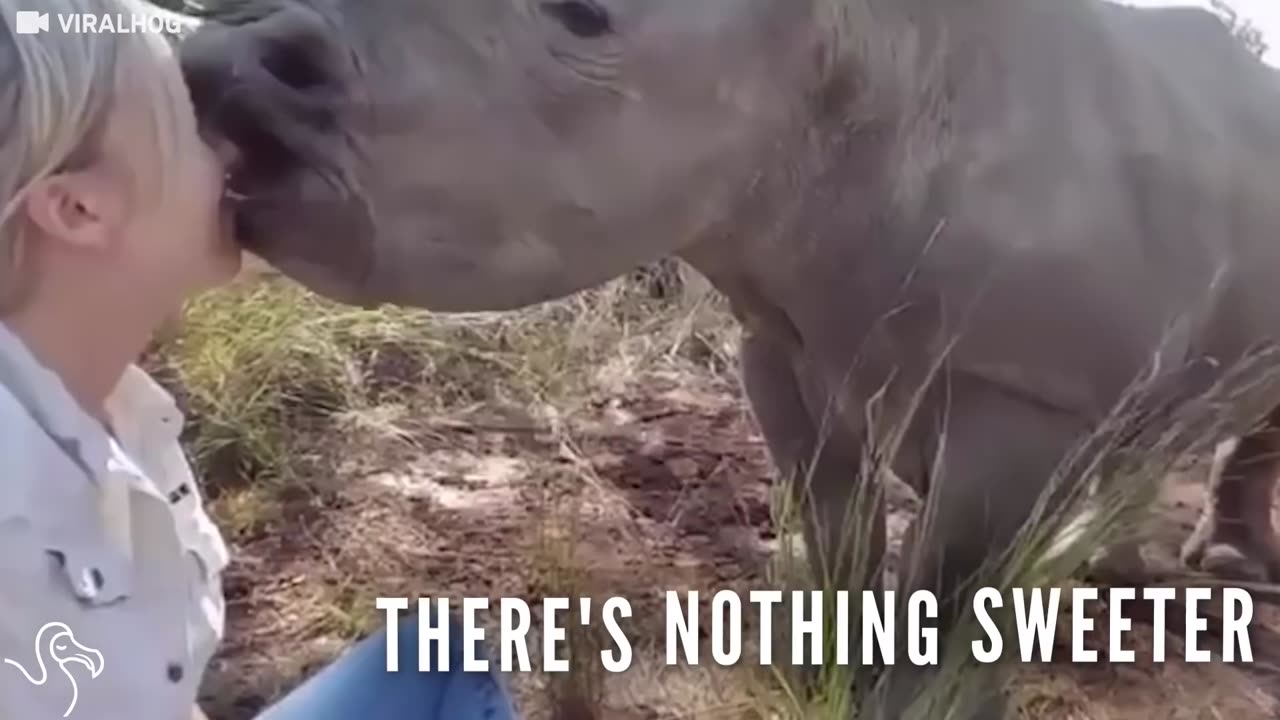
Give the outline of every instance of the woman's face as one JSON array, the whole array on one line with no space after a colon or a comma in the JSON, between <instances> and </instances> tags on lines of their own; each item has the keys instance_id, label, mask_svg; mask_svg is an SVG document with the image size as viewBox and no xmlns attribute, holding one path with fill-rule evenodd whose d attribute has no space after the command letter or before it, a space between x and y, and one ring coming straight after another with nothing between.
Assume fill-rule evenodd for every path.
<instances>
[{"instance_id":1,"label":"woman's face","mask_svg":"<svg viewBox=\"0 0 1280 720\"><path fill-rule=\"evenodd\" d=\"M118 234L117 259L128 267L128 274L156 301L179 300L232 279L240 269L241 252L232 237L230 219L223 205L224 166L215 151L198 134L191 101L173 53L167 48L151 57L137 60L137 72L126 73L102 139L100 162L115 167L129 191ZM157 141L157 132L169 134L170 146L165 151Z\"/></svg>"}]
</instances>

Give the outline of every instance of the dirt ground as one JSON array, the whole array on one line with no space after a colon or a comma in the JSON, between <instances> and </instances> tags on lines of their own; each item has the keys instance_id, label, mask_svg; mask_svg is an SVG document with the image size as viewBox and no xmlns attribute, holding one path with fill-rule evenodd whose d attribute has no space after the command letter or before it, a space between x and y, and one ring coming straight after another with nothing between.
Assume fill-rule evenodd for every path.
<instances>
[{"instance_id":1,"label":"dirt ground","mask_svg":"<svg viewBox=\"0 0 1280 720\"><path fill-rule=\"evenodd\" d=\"M657 649L639 646L631 671L604 678L597 718L754 718L747 701L751 670L661 667L661 590L760 587L765 560L777 543L768 504L772 476L766 452L735 389L725 381L674 375L641 377L563 428L516 412L483 407L459 417L429 418L405 409L386 417L359 417L341 438L326 437L308 460L314 471L308 485L272 493L223 491L212 499L215 512L230 527L234 559L227 578L229 624L227 640L210 673L203 701L212 720L244 720L380 621L375 596L520 596L534 601L552 594L626 595L637 612L627 629L634 642L650 637ZM1257 662L1249 666L1134 663L1074 666L1064 662L1022 668L1010 689L1025 717L1050 719L1223 718L1246 720L1280 717L1280 612L1258 601L1252 639ZM1149 551L1169 562L1197 512L1202 477L1192 472L1170 483ZM528 718L570 717L556 709L556 684L536 673L509 678ZM892 532L899 532L915 508L915 499L900 493L893 498ZM1150 626L1135 622L1138 647L1150 642ZM1170 632L1169 652L1180 653L1177 632ZM1105 649L1105 634L1091 643Z\"/></svg>"}]
</instances>

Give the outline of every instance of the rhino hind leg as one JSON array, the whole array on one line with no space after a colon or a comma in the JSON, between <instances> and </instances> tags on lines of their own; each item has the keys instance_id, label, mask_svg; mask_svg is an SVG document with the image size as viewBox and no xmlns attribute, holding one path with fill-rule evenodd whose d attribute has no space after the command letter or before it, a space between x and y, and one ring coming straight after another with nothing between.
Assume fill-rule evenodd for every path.
<instances>
[{"instance_id":1,"label":"rhino hind leg","mask_svg":"<svg viewBox=\"0 0 1280 720\"><path fill-rule=\"evenodd\" d=\"M904 591L931 590L939 602L939 646L966 644L971 638L948 638L950 630L975 628L971 598L979 587L996 584L991 580L1001 571L1002 552L1009 548L1080 432L1079 424L1070 417L1049 411L987 385L958 381L952 385L945 433L935 474L929 480L927 507L910 532L914 558L904 557ZM941 717L941 711L911 707L921 687L935 684L937 668L894 665L872 699L868 718L920 718ZM955 717L971 720L994 720L1007 717L997 664L973 679L969 707Z\"/></svg>"},{"instance_id":2,"label":"rhino hind leg","mask_svg":"<svg viewBox=\"0 0 1280 720\"><path fill-rule=\"evenodd\" d=\"M952 597L980 571L999 572L993 564L1014 539L1034 509L1058 467L1079 436L1080 426L1076 420L978 383L954 383L950 395L950 409L935 475L928 482L926 506L913 532L912 544L918 555L904 574L910 587L932 590L939 598Z\"/></svg>"},{"instance_id":3,"label":"rhino hind leg","mask_svg":"<svg viewBox=\"0 0 1280 720\"><path fill-rule=\"evenodd\" d=\"M1234 446L1219 447L1210 475L1206 501L1196 528L1182 548L1182 559L1189 567L1228 579L1270 582L1280 582L1280 548L1272 518L1274 492L1280 472L1280 408L1269 416L1266 426L1256 433L1241 438Z\"/></svg>"}]
</instances>

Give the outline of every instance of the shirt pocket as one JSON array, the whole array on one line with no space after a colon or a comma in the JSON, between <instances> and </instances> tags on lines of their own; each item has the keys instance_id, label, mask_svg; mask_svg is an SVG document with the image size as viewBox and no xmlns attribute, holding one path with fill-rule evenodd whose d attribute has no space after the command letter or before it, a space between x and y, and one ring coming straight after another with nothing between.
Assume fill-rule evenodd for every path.
<instances>
[{"instance_id":1,"label":"shirt pocket","mask_svg":"<svg viewBox=\"0 0 1280 720\"><path fill-rule=\"evenodd\" d=\"M133 594L134 569L130 555L109 538L91 488L79 495L57 498L59 505L46 505L28 521L30 549L45 554L51 573L50 578L56 587L75 598L84 606L103 606L115 604ZM17 547L5 551L20 551Z\"/></svg>"},{"instance_id":2,"label":"shirt pocket","mask_svg":"<svg viewBox=\"0 0 1280 720\"><path fill-rule=\"evenodd\" d=\"M64 538L51 538L45 545L45 550L55 567L55 575L59 584L65 582L64 588L80 602L87 606L103 606L115 604L132 594L132 569L127 558L109 548L95 547Z\"/></svg>"},{"instance_id":3,"label":"shirt pocket","mask_svg":"<svg viewBox=\"0 0 1280 720\"><path fill-rule=\"evenodd\" d=\"M10 720L41 720L65 717L98 720L139 720L143 718L187 718L196 693L193 679L185 684L174 683L168 669L175 665L188 666L186 648L187 638L172 588L137 581L130 595L109 602L110 591L87 593L68 581L68 568L105 568L102 556L60 544L65 561L41 538L25 533L2 533L3 540L18 540L6 546L6 567L13 582L0 592L5 609L0 655L21 664L25 671L0 664L7 685L0 681L0 716ZM40 676L42 663L48 669L48 683L35 684L25 674ZM78 661L63 665L57 657L76 657ZM64 634L56 648L51 642L55 633ZM114 573L104 572L110 588ZM76 695L72 707L72 684Z\"/></svg>"}]
</instances>

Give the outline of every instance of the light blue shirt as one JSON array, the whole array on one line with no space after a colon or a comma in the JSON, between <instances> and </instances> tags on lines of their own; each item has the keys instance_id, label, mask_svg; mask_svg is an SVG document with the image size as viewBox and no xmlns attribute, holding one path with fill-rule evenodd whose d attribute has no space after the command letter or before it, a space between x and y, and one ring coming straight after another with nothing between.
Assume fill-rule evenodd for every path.
<instances>
[{"instance_id":1,"label":"light blue shirt","mask_svg":"<svg viewBox=\"0 0 1280 720\"><path fill-rule=\"evenodd\" d=\"M178 439L184 421L172 398L139 368L130 367L107 402L114 436L80 408L57 376L41 365L20 340L0 323L0 541L0 720L190 720L201 676L223 632L224 610L220 574L228 562L227 546L203 509L201 497Z\"/></svg>"}]
</instances>

